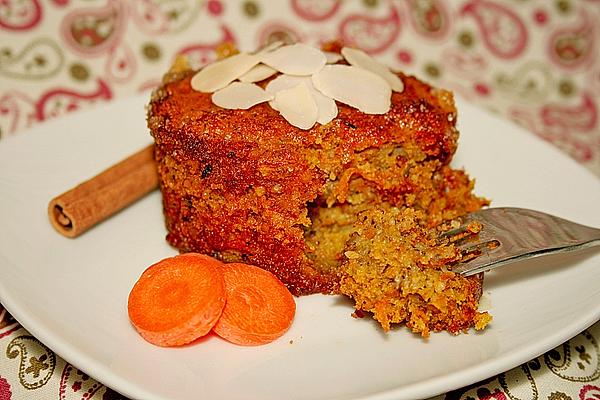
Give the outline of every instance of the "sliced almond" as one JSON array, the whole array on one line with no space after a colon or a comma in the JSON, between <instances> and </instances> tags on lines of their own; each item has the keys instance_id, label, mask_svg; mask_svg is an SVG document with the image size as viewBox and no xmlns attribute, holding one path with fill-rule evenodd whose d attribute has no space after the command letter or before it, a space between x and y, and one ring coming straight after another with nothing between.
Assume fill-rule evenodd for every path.
<instances>
[{"instance_id":1,"label":"sliced almond","mask_svg":"<svg viewBox=\"0 0 600 400\"><path fill-rule=\"evenodd\" d=\"M318 113L317 122L324 125L332 121L336 117L338 113L338 109L335 100L322 94L317 89L312 89L311 93L317 105L318 109Z\"/></svg>"},{"instance_id":2,"label":"sliced almond","mask_svg":"<svg viewBox=\"0 0 600 400\"><path fill-rule=\"evenodd\" d=\"M213 103L221 107L228 109L247 109L257 104L268 101L273 99L273 95L267 92L258 86L252 83L234 82L223 88L213 93L212 98Z\"/></svg>"},{"instance_id":3,"label":"sliced almond","mask_svg":"<svg viewBox=\"0 0 600 400\"><path fill-rule=\"evenodd\" d=\"M312 86L312 82L309 76L295 76L291 75L281 74L272 80L266 85L265 90L270 93L274 95L278 92L282 90L290 89L302 83ZM273 109L278 110L277 105L274 101L270 101L269 104Z\"/></svg>"},{"instance_id":4,"label":"sliced almond","mask_svg":"<svg viewBox=\"0 0 600 400\"><path fill-rule=\"evenodd\" d=\"M191 85L194 90L205 92L213 92L223 88L233 81L238 78L260 62L259 57L246 53L239 53L232 56L208 65L196 73L191 80Z\"/></svg>"},{"instance_id":5,"label":"sliced almond","mask_svg":"<svg viewBox=\"0 0 600 400\"><path fill-rule=\"evenodd\" d=\"M274 68L283 73L293 75L310 75L320 70L326 63L326 57L319 49L301 43L283 46L273 51L261 55L260 60L264 63Z\"/></svg>"},{"instance_id":6,"label":"sliced almond","mask_svg":"<svg viewBox=\"0 0 600 400\"><path fill-rule=\"evenodd\" d=\"M270 93L275 94L282 90L290 89L302 83L306 85L318 108L318 114L317 121L321 124L327 124L337 116L338 109L334 100L324 95L315 88L310 77L306 76L297 76L282 74L269 82L265 89ZM277 105L274 101L270 102L271 107L277 110Z\"/></svg>"},{"instance_id":7,"label":"sliced almond","mask_svg":"<svg viewBox=\"0 0 600 400\"><path fill-rule=\"evenodd\" d=\"M373 58L363 51L355 48L343 47L341 53L348 63L354 66L368 70L380 76L388 82L393 91L402 92L404 89L404 85L401 79L397 75L390 71L390 69Z\"/></svg>"},{"instance_id":8,"label":"sliced almond","mask_svg":"<svg viewBox=\"0 0 600 400\"><path fill-rule=\"evenodd\" d=\"M389 83L375 73L353 66L335 64L333 65L327 65L312 76L314 87L326 96L358 109L363 112L369 114L383 114L390 110L391 98L391 89Z\"/></svg>"},{"instance_id":9,"label":"sliced almond","mask_svg":"<svg viewBox=\"0 0 600 400\"><path fill-rule=\"evenodd\" d=\"M318 117L318 110L317 105L312 96L308 87L305 83L301 83L291 88L279 90L275 95L273 103L276 107L275 109L292 125L305 130L309 129L313 127Z\"/></svg>"},{"instance_id":10,"label":"sliced almond","mask_svg":"<svg viewBox=\"0 0 600 400\"><path fill-rule=\"evenodd\" d=\"M298 76L282 74L272 80L266 85L265 90L270 93L275 94L281 90L288 89L292 88L302 83L309 85L309 88L312 87L312 83L310 77L306 76Z\"/></svg>"},{"instance_id":11,"label":"sliced almond","mask_svg":"<svg viewBox=\"0 0 600 400\"><path fill-rule=\"evenodd\" d=\"M249 83L258 82L268 78L278 72L274 69L266 65L262 64L258 64L253 67L247 72L238 78L242 82L247 82Z\"/></svg>"},{"instance_id":12,"label":"sliced almond","mask_svg":"<svg viewBox=\"0 0 600 400\"><path fill-rule=\"evenodd\" d=\"M273 42L272 42L265 45L259 49L254 53L258 56L260 56L272 51L273 51L282 46L285 44L283 41L278 40Z\"/></svg>"},{"instance_id":13,"label":"sliced almond","mask_svg":"<svg viewBox=\"0 0 600 400\"><path fill-rule=\"evenodd\" d=\"M333 52L325 51L323 52L326 57L326 63L329 64L334 64L344 59L344 57L340 54L336 52Z\"/></svg>"}]
</instances>

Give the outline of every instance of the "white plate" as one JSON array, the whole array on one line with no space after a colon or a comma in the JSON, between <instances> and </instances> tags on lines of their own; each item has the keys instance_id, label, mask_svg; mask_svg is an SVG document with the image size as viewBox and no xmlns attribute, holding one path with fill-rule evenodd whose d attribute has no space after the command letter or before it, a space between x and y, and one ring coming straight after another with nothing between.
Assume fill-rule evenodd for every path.
<instances>
[{"instance_id":1,"label":"white plate","mask_svg":"<svg viewBox=\"0 0 600 400\"><path fill-rule=\"evenodd\" d=\"M75 240L62 237L52 229L45 214L49 199L149 143L144 114L145 96L117 101L105 107L51 121L29 132L0 141L0 300L23 326L62 357L100 381L130 397L148 399L396 399L423 398L467 385L518 365L550 349L597 321L600 315L600 255L597 251L533 260L508 267L485 277L485 301L494 317L493 324L482 334L451 335L434 333L427 342L401 329L385 334L370 321L350 318L351 304L338 297L316 295L297 299L297 316L290 331L283 338L267 346L249 348L232 345L213 336L183 348L158 348L143 341L129 324L125 307L129 290L145 267L176 252L166 244L159 192L153 194ZM515 126L460 101L459 116L462 135L454 166L463 167L477 180L477 192L493 199L493 204L535 208L593 226L600 226L600 185L597 178L548 145Z\"/></svg>"}]
</instances>

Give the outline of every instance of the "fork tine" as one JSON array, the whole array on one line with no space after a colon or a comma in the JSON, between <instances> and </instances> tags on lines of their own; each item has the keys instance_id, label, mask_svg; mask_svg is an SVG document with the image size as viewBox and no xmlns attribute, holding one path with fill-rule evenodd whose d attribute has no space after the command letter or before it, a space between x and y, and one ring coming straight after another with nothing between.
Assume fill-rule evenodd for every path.
<instances>
[{"instance_id":1,"label":"fork tine","mask_svg":"<svg viewBox=\"0 0 600 400\"><path fill-rule=\"evenodd\" d=\"M484 250L491 251L497 249L502 244L499 240L493 238L489 238L483 239L481 237L477 237L482 233L475 237L478 239L474 240L468 240L462 241L454 246L463 254L478 252L483 252Z\"/></svg>"},{"instance_id":2,"label":"fork tine","mask_svg":"<svg viewBox=\"0 0 600 400\"><path fill-rule=\"evenodd\" d=\"M451 270L456 273L460 274L464 276L468 276L475 275L479 273L484 272L489 269L491 265L495 265L495 261L491 259L489 254L483 254L460 264L453 266Z\"/></svg>"},{"instance_id":3,"label":"fork tine","mask_svg":"<svg viewBox=\"0 0 600 400\"><path fill-rule=\"evenodd\" d=\"M457 220L461 224L456 227L443 232L439 237L447 239L452 243L461 241L472 237L481 231L482 227L481 223L468 215L462 217Z\"/></svg>"},{"instance_id":4,"label":"fork tine","mask_svg":"<svg viewBox=\"0 0 600 400\"><path fill-rule=\"evenodd\" d=\"M482 221L474 213L460 218L460 226L449 230L442 233L439 237L447 239L457 247L462 252L467 251L469 249L478 247L492 241L496 240L496 230L489 226L484 227Z\"/></svg>"}]
</instances>

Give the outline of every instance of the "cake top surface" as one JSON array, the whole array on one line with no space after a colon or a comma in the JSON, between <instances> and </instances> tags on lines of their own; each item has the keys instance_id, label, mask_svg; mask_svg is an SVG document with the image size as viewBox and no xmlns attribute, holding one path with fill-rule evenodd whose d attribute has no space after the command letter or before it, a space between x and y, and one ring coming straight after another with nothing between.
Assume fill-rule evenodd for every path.
<instances>
[{"instance_id":1,"label":"cake top surface","mask_svg":"<svg viewBox=\"0 0 600 400\"><path fill-rule=\"evenodd\" d=\"M386 143L415 146L421 149L427 157L437 158L444 162L449 161L456 148L458 133L455 128L456 114L453 98L450 92L434 88L416 78L399 73L404 85L403 92L392 92L389 111L384 114L367 114L355 108L336 101L337 115L327 124L317 123L309 129L301 129L290 124L274 109L265 102L257 104L248 109L226 109L213 103L212 94L194 90L191 85L195 71L188 70L177 74L154 93L149 112L149 124L157 141L194 141L199 139L225 142L235 140L249 142L286 145L331 147L348 154ZM260 87L268 85L272 77L257 83Z\"/></svg>"}]
</instances>

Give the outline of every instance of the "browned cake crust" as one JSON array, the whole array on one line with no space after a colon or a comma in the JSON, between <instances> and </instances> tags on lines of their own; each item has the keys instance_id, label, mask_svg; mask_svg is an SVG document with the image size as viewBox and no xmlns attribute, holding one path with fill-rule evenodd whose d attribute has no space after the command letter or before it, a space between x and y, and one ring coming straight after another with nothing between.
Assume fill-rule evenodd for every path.
<instances>
[{"instance_id":1,"label":"browned cake crust","mask_svg":"<svg viewBox=\"0 0 600 400\"><path fill-rule=\"evenodd\" d=\"M295 295L339 292L339 276L336 270L344 259L343 248L351 233L358 212L382 204L409 207L425 211L432 226L479 208L485 202L471 194L472 183L463 172L451 169L448 165L457 146L456 111L451 92L435 89L413 77L401 75L405 85L404 93L393 92L391 110L386 115L368 115L338 102L339 114L330 124L303 131L291 125L265 102L246 110L223 109L211 103L211 94L194 91L190 86L191 71L169 81L154 93L148 109L148 125L156 143L156 151L169 243L183 252L194 251L209 254L226 261L241 261L265 268L280 278Z\"/></svg>"}]
</instances>

